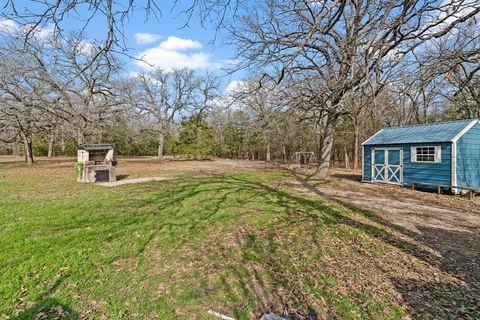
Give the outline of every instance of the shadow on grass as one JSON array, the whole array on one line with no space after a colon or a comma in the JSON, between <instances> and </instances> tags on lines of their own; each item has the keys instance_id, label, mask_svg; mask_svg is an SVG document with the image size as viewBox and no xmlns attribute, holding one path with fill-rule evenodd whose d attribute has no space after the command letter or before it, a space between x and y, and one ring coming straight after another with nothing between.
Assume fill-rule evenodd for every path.
<instances>
[{"instance_id":1,"label":"shadow on grass","mask_svg":"<svg viewBox=\"0 0 480 320\"><path fill-rule=\"evenodd\" d=\"M134 192L149 195L139 199L125 199L116 205L118 209L122 208L133 215L156 217L137 248L136 257L144 254L148 248L157 246L161 243L163 249L174 254L187 243L192 243L197 238L208 238L210 232L238 222L247 215L247 219L263 219L263 223L292 224L317 223L315 224L335 223L335 219L326 215L308 214L311 210L328 212L337 219L341 219L342 214L319 202L313 202L270 187L263 183L239 176L212 175L207 178L183 182L179 181L164 182L161 190L152 192L152 184L137 185ZM289 279L282 274L289 272L273 256L275 243L271 235L270 240L268 260L262 269L240 270L236 266L229 270L229 274L234 275L235 279L224 279L223 284L230 301L242 301L236 307L235 316L239 319L248 318L248 309L251 312L308 310L308 301L302 291L289 283ZM242 260L246 263L256 259L254 235L237 235L237 245L242 251ZM260 275L264 270L269 272L268 279L273 281L277 286L268 285L264 275ZM215 250L226 252L220 242ZM240 288L241 294L236 296ZM246 242L243 246L243 237Z\"/></svg>"},{"instance_id":2,"label":"shadow on grass","mask_svg":"<svg viewBox=\"0 0 480 320\"><path fill-rule=\"evenodd\" d=\"M143 254L150 245L166 238L174 244L169 252L174 252L191 239L223 225L240 221L243 215L255 213L256 217L264 221L268 240L266 253L263 247L265 243L256 241L255 235L247 232L236 234L236 247L240 248L242 264L248 268L236 265L224 266L235 279L223 278L222 282L227 298L231 301L242 301L235 304L234 316L239 319L247 319L250 313L260 316L262 312L273 311L279 313L286 313L304 315L313 302L310 292L304 292L309 285L296 283L298 277L291 275L296 272L287 260L282 259L282 252L276 250L280 245L275 238L275 234L285 228L293 228L297 230L311 229L312 242L303 244L324 251L318 234L314 230L327 226L334 228L341 225L359 230L384 242L402 249L412 247L411 243L395 238L383 229L370 224L362 223L349 217L342 208L322 201L308 199L271 186L267 183L240 175L234 176L212 175L205 179L183 182L169 182L162 191L154 192L145 198L134 201L127 199L120 206L153 215L162 213L162 217L139 248L138 255ZM349 298L324 290L322 294L329 299L329 303L344 310L338 313L345 316L359 312L368 316L370 310L363 311ZM217 249L221 252L228 250L219 242ZM371 213L362 212L366 216L374 217ZM308 282L308 276L301 281ZM330 286L326 278L326 287ZM142 188L152 189L146 185ZM142 193L141 189L136 191Z\"/></svg>"},{"instance_id":3,"label":"shadow on grass","mask_svg":"<svg viewBox=\"0 0 480 320\"><path fill-rule=\"evenodd\" d=\"M427 264L440 270L452 276L457 280L455 285L439 282L426 282L422 280L391 278L392 282L403 296L405 301L410 307L413 315L423 318L480 318L480 229L473 227L463 231L417 226L419 233L414 232L390 221L371 211L365 210L354 205L347 199L333 198L319 190L308 182L310 177L300 175L293 172L291 173L301 185L313 194L338 204L354 212L359 213L370 220L383 226L381 230L375 227L366 227L356 222L346 222L352 226L359 227L369 234L397 248ZM384 230L394 230L422 245L414 245L399 239L391 233ZM429 247L440 254L433 254L421 247ZM409 206L408 199L405 199L405 208L407 212ZM343 218L336 221L344 224L345 219Z\"/></svg>"},{"instance_id":4,"label":"shadow on grass","mask_svg":"<svg viewBox=\"0 0 480 320\"><path fill-rule=\"evenodd\" d=\"M76 312L70 307L54 298L51 297L62 283L66 277L64 274L63 276L59 277L49 289L39 295L40 297L31 307L21 312L16 316L10 318L10 319L21 320L27 320L31 319L40 320L52 319L59 320L67 319L72 320L82 318L80 314Z\"/></svg>"},{"instance_id":5,"label":"shadow on grass","mask_svg":"<svg viewBox=\"0 0 480 320\"><path fill-rule=\"evenodd\" d=\"M352 181L359 182L363 179L362 178L361 174L350 173L344 172L346 173L334 173L332 176L336 178L348 180Z\"/></svg>"},{"instance_id":6,"label":"shadow on grass","mask_svg":"<svg viewBox=\"0 0 480 320\"><path fill-rule=\"evenodd\" d=\"M169 192L156 193L149 199L143 199L133 205L141 208L146 205L153 205L156 212L171 212L169 219L158 224L156 229L143 245L139 253L143 253L152 240L156 238L160 232L178 240L177 247L192 237L204 232L210 226L233 221L240 218L245 213L238 209L253 204L263 204L253 208L258 215L271 216L273 228L279 228L283 225L298 225L299 230L308 226L335 226L344 225L350 228L356 229L421 260L428 265L435 267L466 283L466 285L443 285L412 280L401 279L392 277L391 281L402 295L412 314L430 317L462 317L465 311L475 317L480 317L480 293L478 283L480 275L479 254L480 243L478 237L469 232L457 232L440 229L423 229L421 235L396 225L374 213L357 207L346 201L330 198L308 183L304 177L296 176L303 186L315 194L340 206L331 205L321 200L312 200L271 186L267 183L237 176L213 175L206 179L173 186ZM254 306L255 312L285 310L295 312L307 309L312 301L299 286L292 282L290 266L282 263L280 259L276 259L276 253L273 249L270 255L261 254L262 260L255 261L268 271L271 282L278 284L278 288L266 284L265 277L258 274L261 270L255 269L247 271L234 267L229 271L234 274L242 292L241 298L236 292L237 288L232 288L225 279L224 283L225 289L230 294L232 299L243 299L242 307L234 311L237 318L246 318L242 310ZM253 249L248 247L248 234L245 240L238 240L238 245L242 250L243 260L246 264L255 259ZM404 240L387 231L389 229L397 231L418 242L439 252L440 257L409 241ZM462 256L460 251L454 250L457 245L465 245L469 240L475 248L469 256ZM345 208L378 224L383 228L351 218L342 208ZM194 216L186 208L189 199L195 199L189 208L198 208ZM320 242L314 240L310 245L322 250ZM280 212L272 213L272 207L281 208ZM272 240L269 246L274 249L276 243ZM273 239L275 229L267 236ZM128 207L132 207L132 202L128 202Z\"/></svg>"},{"instance_id":7,"label":"shadow on grass","mask_svg":"<svg viewBox=\"0 0 480 320\"><path fill-rule=\"evenodd\" d=\"M28 320L32 319L39 320L44 320L48 319L55 320L60 320L67 319L69 320L82 319L81 315L72 310L69 306L62 303L55 299L49 298L45 298L37 303L32 307L24 311L19 315L9 319L22 320Z\"/></svg>"},{"instance_id":8,"label":"shadow on grass","mask_svg":"<svg viewBox=\"0 0 480 320\"><path fill-rule=\"evenodd\" d=\"M182 253L182 246L201 243L215 232L219 233L234 230L234 247L239 250L239 264L223 260L222 255L230 249L222 239L205 250L220 253L216 269L204 272L222 272L221 287L236 319L244 319L265 312L304 314L315 302L322 301L329 308L322 310L324 318L332 309L340 319L359 314L364 318L376 318L383 309L371 306L369 297L358 298L336 292L335 279L330 278L321 270L316 270L316 260L320 260L325 249L321 237L323 228L339 232L333 237L341 237L342 226L363 233L419 259L424 263L438 268L465 282L467 286L457 285L442 286L438 283L424 283L419 280L391 277L392 282L408 306L412 315L432 315L438 317L462 318L463 309L475 318L480 318L478 280L478 251L472 251L472 256L460 257L454 246L474 239L473 246L478 244L470 233L439 230L422 230L423 235L419 235L391 223L373 212L362 210L344 201L328 199L335 203L303 197L273 186L271 182L260 179L253 174L226 175L218 174L199 179L156 182L134 185L126 185L112 190L101 199L77 205L70 213L76 218L47 227L56 232L81 229L83 240L81 244L88 247L104 243L115 243L124 248L131 244L134 258L148 253L151 248L162 249L161 263L168 262L169 255ZM56 303L75 318L77 314L51 297L51 292L43 294L34 307L22 313L23 320L40 310L50 310ZM285 248L281 239L286 229L297 233L291 237L309 237L294 248ZM440 257L393 234L388 229L395 230L440 252ZM287 255L293 255L302 261L304 251L312 255L305 264L311 263L311 270L298 269ZM324 199L329 198L309 184L303 177L297 176L303 186ZM124 257L113 253L108 259L101 255L103 265ZM348 209L368 219L354 219ZM79 211L93 212L97 215L78 215ZM247 227L255 224L254 232ZM106 250L103 245L94 250ZM288 179L292 178L285 176L275 179Z\"/></svg>"},{"instance_id":9,"label":"shadow on grass","mask_svg":"<svg viewBox=\"0 0 480 320\"><path fill-rule=\"evenodd\" d=\"M178 158L174 158L168 159L168 161L173 162L196 162L194 161L203 162L214 162L215 160L216 159L208 158L199 159L193 158L186 158L176 157Z\"/></svg>"}]
</instances>

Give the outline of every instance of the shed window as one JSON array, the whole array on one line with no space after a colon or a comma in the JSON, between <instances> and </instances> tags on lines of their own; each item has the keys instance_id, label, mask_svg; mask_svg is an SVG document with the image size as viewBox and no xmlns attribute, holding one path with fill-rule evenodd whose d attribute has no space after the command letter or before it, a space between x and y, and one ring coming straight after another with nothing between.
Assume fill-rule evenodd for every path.
<instances>
[{"instance_id":1,"label":"shed window","mask_svg":"<svg viewBox=\"0 0 480 320\"><path fill-rule=\"evenodd\" d=\"M411 147L411 162L419 162L436 163L440 163L441 161L441 147L439 146L420 146L418 147Z\"/></svg>"}]
</instances>

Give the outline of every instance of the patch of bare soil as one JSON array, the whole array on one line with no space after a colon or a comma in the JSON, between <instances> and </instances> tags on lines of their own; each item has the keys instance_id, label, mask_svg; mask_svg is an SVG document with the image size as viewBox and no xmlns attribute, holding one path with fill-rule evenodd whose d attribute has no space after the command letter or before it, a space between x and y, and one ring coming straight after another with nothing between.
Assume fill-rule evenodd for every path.
<instances>
[{"instance_id":1,"label":"patch of bare soil","mask_svg":"<svg viewBox=\"0 0 480 320\"><path fill-rule=\"evenodd\" d=\"M401 246L403 251L417 259L427 266L437 271L431 274L427 274L420 278L402 277L388 269L384 271L392 275L391 280L402 295L409 309L420 314L439 318L478 319L480 315L480 209L477 203L463 200L458 198L411 190L393 186L360 183L358 177L347 172L335 171L329 180L310 182L302 175L296 175L297 179L291 182L291 186L301 194L310 197L322 198L334 202L354 211L362 213L368 223L379 226L388 231L390 236L412 245ZM463 296L454 288L462 286L469 293ZM451 277L449 281L440 280L439 275Z\"/></svg>"},{"instance_id":2,"label":"patch of bare soil","mask_svg":"<svg viewBox=\"0 0 480 320\"><path fill-rule=\"evenodd\" d=\"M205 174L218 174L245 171L252 171L268 169L273 169L273 167L265 164L264 162L259 161L239 160L219 159L199 161L189 160L179 160L171 159L159 160L154 157L147 157L143 158L120 158L117 170L117 175L124 176L131 178L145 177L150 176L156 173L167 177L188 176L193 176Z\"/></svg>"},{"instance_id":3,"label":"patch of bare soil","mask_svg":"<svg viewBox=\"0 0 480 320\"><path fill-rule=\"evenodd\" d=\"M177 177L181 176L185 177L216 173L217 174L235 172L263 170L274 169L274 166L266 164L260 161L219 159L199 161L178 160L167 157L163 160L159 160L155 157L119 157L117 168L117 180L159 176L172 177ZM37 158L34 165L26 165L21 157L2 156L0 159L0 170L4 169L13 176L30 176L34 170L36 176L41 177L43 176L55 178L63 177L74 177L75 173L74 165L76 158L71 157Z\"/></svg>"}]
</instances>

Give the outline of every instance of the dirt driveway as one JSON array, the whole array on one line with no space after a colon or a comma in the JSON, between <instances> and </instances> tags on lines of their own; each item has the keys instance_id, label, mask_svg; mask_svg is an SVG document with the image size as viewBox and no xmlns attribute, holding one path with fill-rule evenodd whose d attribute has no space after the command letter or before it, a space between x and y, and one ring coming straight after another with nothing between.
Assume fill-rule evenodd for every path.
<instances>
[{"instance_id":1,"label":"dirt driveway","mask_svg":"<svg viewBox=\"0 0 480 320\"><path fill-rule=\"evenodd\" d=\"M334 171L333 179L324 184L304 184L305 191L340 202L344 202L364 210L369 210L379 214L393 224L420 234L424 228L437 228L445 230L472 232L480 229L480 204L456 197L440 196L428 192L414 191L395 186L361 183L359 177L350 176L340 171Z\"/></svg>"},{"instance_id":2,"label":"dirt driveway","mask_svg":"<svg viewBox=\"0 0 480 320\"><path fill-rule=\"evenodd\" d=\"M470 293L471 303L476 304L480 303L480 204L457 197L441 196L431 193L409 190L401 187L361 183L358 176L353 175L337 170L327 182L310 182L299 178L293 182L295 188L298 192L307 196L320 197L338 203L355 211L364 211L372 214L367 216L371 223L380 224L397 237L415 245L404 250L427 264L437 268L443 273L447 273L458 281L462 286L467 287ZM442 290L437 287L409 287L405 285L405 296L414 304L420 301L430 301L433 305L438 298L435 293L439 292L448 300L449 289ZM469 308L468 304L457 308Z\"/></svg>"}]
</instances>

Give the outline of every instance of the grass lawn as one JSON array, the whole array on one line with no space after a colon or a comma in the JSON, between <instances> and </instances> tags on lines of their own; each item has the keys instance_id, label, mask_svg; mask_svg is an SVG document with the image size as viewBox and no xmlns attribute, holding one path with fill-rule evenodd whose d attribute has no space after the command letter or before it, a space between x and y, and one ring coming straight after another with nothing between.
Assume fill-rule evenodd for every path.
<instances>
[{"instance_id":1,"label":"grass lawn","mask_svg":"<svg viewBox=\"0 0 480 320\"><path fill-rule=\"evenodd\" d=\"M175 180L122 186L110 188L75 182L73 166L70 174L60 173L52 165L29 168L0 162L0 318L29 319L77 318L100 319L211 319L206 312L210 309L240 319L252 319L267 311L305 314L310 306L323 317L330 315L342 319L400 319L408 316L423 318L422 311L402 300L400 287L408 282L429 280L434 268L411 256L408 251L414 244L395 237L372 219L372 213L347 208L335 203L301 196L283 183L293 177L285 171L231 172L188 176L179 174ZM431 281L448 282L448 276L439 275ZM463 294L461 289L453 288L454 296Z\"/></svg>"}]
</instances>

